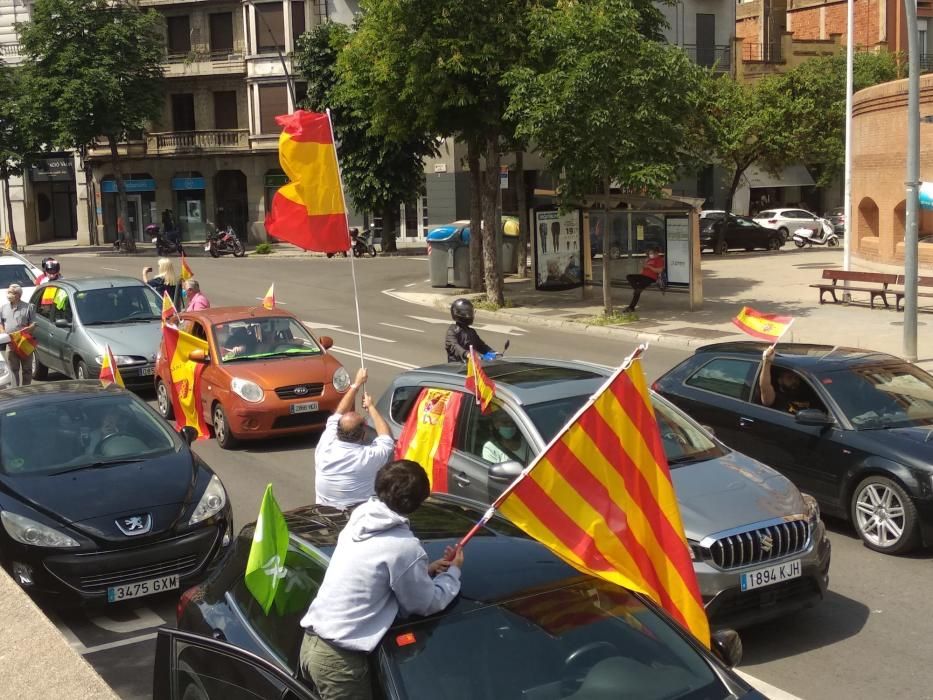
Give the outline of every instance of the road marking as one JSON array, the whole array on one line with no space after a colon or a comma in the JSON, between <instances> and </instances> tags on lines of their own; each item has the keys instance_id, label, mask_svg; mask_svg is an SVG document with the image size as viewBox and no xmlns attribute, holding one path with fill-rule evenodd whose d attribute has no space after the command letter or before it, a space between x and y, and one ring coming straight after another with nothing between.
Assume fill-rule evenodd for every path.
<instances>
[{"instance_id":1,"label":"road marking","mask_svg":"<svg viewBox=\"0 0 933 700\"><path fill-rule=\"evenodd\" d=\"M380 322L380 325L413 332L424 333L424 330L393 324L382 322Z\"/></svg>"},{"instance_id":2,"label":"road marking","mask_svg":"<svg viewBox=\"0 0 933 700\"><path fill-rule=\"evenodd\" d=\"M410 284L406 284L405 287L408 288L413 287L417 285L417 283L408 283Z\"/></svg>"},{"instance_id":3,"label":"road marking","mask_svg":"<svg viewBox=\"0 0 933 700\"><path fill-rule=\"evenodd\" d=\"M162 618L147 607L141 607L134 610L135 619L124 621L117 621L105 615L89 617L90 622L107 631L119 634L126 634L141 631L139 630L161 626L166 622Z\"/></svg>"},{"instance_id":4,"label":"road marking","mask_svg":"<svg viewBox=\"0 0 933 700\"><path fill-rule=\"evenodd\" d=\"M760 692L771 700L802 700L797 696L793 695L772 685L758 679L738 669L733 669L733 671Z\"/></svg>"},{"instance_id":5,"label":"road marking","mask_svg":"<svg viewBox=\"0 0 933 700\"><path fill-rule=\"evenodd\" d=\"M433 324L437 324L450 325L451 321L448 319L440 319L429 317L425 317L414 315L407 315L407 317L427 323Z\"/></svg>"},{"instance_id":6,"label":"road marking","mask_svg":"<svg viewBox=\"0 0 933 700\"><path fill-rule=\"evenodd\" d=\"M478 330L509 335L524 335L527 331L519 327L509 325L491 324L474 324L474 328Z\"/></svg>"},{"instance_id":7,"label":"road marking","mask_svg":"<svg viewBox=\"0 0 933 700\"><path fill-rule=\"evenodd\" d=\"M366 334L360 334L356 331L347 330L336 325L316 323L309 321L303 321L304 324L309 327L316 330L325 330L344 333L377 341L389 343L396 343L397 341L392 339Z\"/></svg>"},{"instance_id":8,"label":"road marking","mask_svg":"<svg viewBox=\"0 0 933 700\"><path fill-rule=\"evenodd\" d=\"M120 270L115 268L107 267L102 267L101 269L109 271L120 272L122 271Z\"/></svg>"},{"instance_id":9,"label":"road marking","mask_svg":"<svg viewBox=\"0 0 933 700\"><path fill-rule=\"evenodd\" d=\"M82 643L81 648L75 648L82 655L86 655L97 652L129 645L145 642L157 638L157 632L153 632L147 634L97 645L90 647L85 647Z\"/></svg>"},{"instance_id":10,"label":"road marking","mask_svg":"<svg viewBox=\"0 0 933 700\"><path fill-rule=\"evenodd\" d=\"M417 365L399 361L393 359L371 354L364 351L365 360L388 365L401 369L407 369L405 370L415 369ZM338 346L333 346L329 349L334 352L351 356L356 358L360 358L359 350L355 350Z\"/></svg>"}]
</instances>

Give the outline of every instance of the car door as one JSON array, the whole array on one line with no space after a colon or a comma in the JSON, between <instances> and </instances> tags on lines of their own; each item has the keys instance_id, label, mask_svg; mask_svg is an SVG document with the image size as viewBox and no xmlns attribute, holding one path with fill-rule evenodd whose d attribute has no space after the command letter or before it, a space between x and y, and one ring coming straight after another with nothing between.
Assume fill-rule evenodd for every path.
<instances>
[{"instance_id":1,"label":"car door","mask_svg":"<svg viewBox=\"0 0 933 700\"><path fill-rule=\"evenodd\" d=\"M789 228L791 236L796 229L805 228L812 231L817 231L818 227L816 217L812 214L803 210L791 210L785 214L792 220Z\"/></svg>"},{"instance_id":2,"label":"car door","mask_svg":"<svg viewBox=\"0 0 933 700\"><path fill-rule=\"evenodd\" d=\"M57 334L52 318L52 305L44 305L40 303L43 291L33 294L29 303L32 305L35 319L35 326L33 330L33 337L35 337L37 358L44 366L60 371L60 367L55 359L59 352L54 345L54 341Z\"/></svg>"},{"instance_id":3,"label":"car door","mask_svg":"<svg viewBox=\"0 0 933 700\"><path fill-rule=\"evenodd\" d=\"M53 365L47 365L70 375L74 367L72 359L76 340L76 333L73 306L70 298L64 289L59 288L56 292L55 301L51 306L51 318L54 329L54 343L51 349Z\"/></svg>"},{"instance_id":4,"label":"car door","mask_svg":"<svg viewBox=\"0 0 933 700\"><path fill-rule=\"evenodd\" d=\"M282 668L250 652L223 641L180 630L163 628L158 631L153 681L153 700L320 700L317 694Z\"/></svg>"}]
</instances>

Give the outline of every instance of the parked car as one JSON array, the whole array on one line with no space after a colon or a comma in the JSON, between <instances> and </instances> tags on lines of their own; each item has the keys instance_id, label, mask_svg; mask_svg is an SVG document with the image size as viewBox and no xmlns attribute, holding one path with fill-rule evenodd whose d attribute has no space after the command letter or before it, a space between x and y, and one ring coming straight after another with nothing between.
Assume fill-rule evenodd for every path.
<instances>
[{"instance_id":1,"label":"parked car","mask_svg":"<svg viewBox=\"0 0 933 700\"><path fill-rule=\"evenodd\" d=\"M779 208L762 211L753 217L755 222L763 227L779 231L785 243L797 229L806 228L818 233L821 227L821 218L810 212L797 208Z\"/></svg>"},{"instance_id":2,"label":"parked car","mask_svg":"<svg viewBox=\"0 0 933 700\"><path fill-rule=\"evenodd\" d=\"M0 353L0 389L4 389L13 386L13 376L5 357L4 357L3 353Z\"/></svg>"},{"instance_id":3,"label":"parked car","mask_svg":"<svg viewBox=\"0 0 933 700\"><path fill-rule=\"evenodd\" d=\"M714 634L712 655L644 596L576 571L497 515L469 543L460 594L447 609L427 617L398 617L369 658L376 699L453 697L470 699L588 697L715 698L765 698L729 669L740 657L740 642L733 631ZM244 527L224 565L202 585L184 593L179 601L177 628L159 630L154 671L153 699L264 698L312 699L318 697L300 675L299 652L303 631L299 623L320 585L347 514L320 506L296 509L285 514L290 537L277 597L267 615L246 588L243 576L255 526ZM420 537L431 560L442 557L444 546L455 543L483 513L482 506L448 496L436 495L409 517L414 533Z\"/></svg>"},{"instance_id":4,"label":"parked car","mask_svg":"<svg viewBox=\"0 0 933 700\"><path fill-rule=\"evenodd\" d=\"M102 359L108 345L114 355L123 380L128 387L138 388L151 386L156 353L161 337L161 300L152 288L138 279L117 276L57 280L39 287L31 300L36 316L35 337L38 347L32 354L33 374L36 379L45 379L50 369L77 379L95 378L99 376ZM56 303L41 303L45 290L53 287L57 299Z\"/></svg>"},{"instance_id":5,"label":"parked car","mask_svg":"<svg viewBox=\"0 0 933 700\"><path fill-rule=\"evenodd\" d=\"M828 582L830 545L814 499L803 496L791 482L773 470L723 445L664 398L653 395L656 417L671 472L707 613L713 625L738 628L814 604L822 598ZM487 503L492 502L535 457L605 381L611 369L586 363L515 357L487 363L484 369L497 386L493 408L483 415L472 400L463 400L448 466L449 493ZM408 371L398 375L376 405L397 438L423 387L465 392L465 367L461 364L449 364ZM771 580L773 584L760 588L748 583L756 570L775 570L792 561L794 578ZM503 462L500 452L487 449L503 425L516 435L511 446L504 447L511 459Z\"/></svg>"},{"instance_id":6,"label":"parked car","mask_svg":"<svg viewBox=\"0 0 933 700\"><path fill-rule=\"evenodd\" d=\"M784 240L779 233L758 224L750 218L730 214L723 217L708 217L701 219L700 232L700 242L701 250L710 250L719 255L727 253L729 249L741 248L750 251L757 249L778 250L784 245Z\"/></svg>"},{"instance_id":7,"label":"parked car","mask_svg":"<svg viewBox=\"0 0 933 700\"><path fill-rule=\"evenodd\" d=\"M830 210L824 214L824 218L828 220L832 225L833 229L837 236L844 236L846 227L845 214L845 207L837 207Z\"/></svg>"},{"instance_id":8,"label":"parked car","mask_svg":"<svg viewBox=\"0 0 933 700\"><path fill-rule=\"evenodd\" d=\"M130 392L113 386L104 389L97 381L65 382L19 387L0 394L0 562L24 590L64 602L110 603L171 590L194 583L226 549L232 538L231 507L220 479L189 447L194 431L177 434L144 402Z\"/></svg>"},{"instance_id":9,"label":"parked car","mask_svg":"<svg viewBox=\"0 0 933 700\"><path fill-rule=\"evenodd\" d=\"M2 302L6 303L6 291L11 284L19 284L22 288L22 301L26 302L30 300L36 284L36 280L41 273L40 269L36 267L24 257L7 249L0 249L0 291Z\"/></svg>"},{"instance_id":10,"label":"parked car","mask_svg":"<svg viewBox=\"0 0 933 700\"><path fill-rule=\"evenodd\" d=\"M762 352L768 345L757 341L707 345L655 382L657 391L715 432L727 444L777 469L816 498L824 511L850 520L867 547L888 554L907 553L922 543L933 544L933 394L933 376L893 356L860 349L801 344L779 344L772 368L773 382L781 372L794 373L801 383L802 398L793 414L761 405L759 385Z\"/></svg>"},{"instance_id":11,"label":"parked car","mask_svg":"<svg viewBox=\"0 0 933 700\"><path fill-rule=\"evenodd\" d=\"M322 428L351 384L350 376L340 362L327 351L334 343L326 336L316 339L294 315L277 308L270 310L259 307L221 307L180 314L180 329L208 341L208 355L197 360L206 363L202 376L202 415L212 425L217 442L224 449L232 448L241 439L255 439L307 432ZM172 418L170 359L160 350L156 366L155 388L159 413L167 419Z\"/></svg>"}]
</instances>

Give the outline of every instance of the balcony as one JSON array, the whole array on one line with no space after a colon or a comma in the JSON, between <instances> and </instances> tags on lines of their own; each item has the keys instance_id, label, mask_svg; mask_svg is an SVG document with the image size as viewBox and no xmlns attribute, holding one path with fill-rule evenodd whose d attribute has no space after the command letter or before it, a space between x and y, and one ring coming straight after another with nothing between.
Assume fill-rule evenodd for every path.
<instances>
[{"instance_id":1,"label":"balcony","mask_svg":"<svg viewBox=\"0 0 933 700\"><path fill-rule=\"evenodd\" d=\"M244 129L223 129L218 130L184 131L156 133L147 133L146 138L146 151L148 155L165 155L198 154L210 152L240 151L250 149L248 130Z\"/></svg>"},{"instance_id":2,"label":"balcony","mask_svg":"<svg viewBox=\"0 0 933 700\"><path fill-rule=\"evenodd\" d=\"M742 42L742 62L783 63L782 57L781 46L768 44Z\"/></svg>"},{"instance_id":3,"label":"balcony","mask_svg":"<svg viewBox=\"0 0 933 700\"><path fill-rule=\"evenodd\" d=\"M716 72L727 73L731 72L732 64L732 53L731 46L727 45L701 46L693 44L685 44L682 47L692 61L698 65L712 69Z\"/></svg>"},{"instance_id":4,"label":"balcony","mask_svg":"<svg viewBox=\"0 0 933 700\"><path fill-rule=\"evenodd\" d=\"M168 54L165 58L163 65L165 77L170 78L215 76L220 75L241 75L246 73L246 63L242 52L230 51L211 52L207 51L193 51L187 54Z\"/></svg>"},{"instance_id":5,"label":"balcony","mask_svg":"<svg viewBox=\"0 0 933 700\"><path fill-rule=\"evenodd\" d=\"M9 64L17 64L22 60L21 51L22 47L19 43L11 42L0 44L0 62L5 62Z\"/></svg>"}]
</instances>

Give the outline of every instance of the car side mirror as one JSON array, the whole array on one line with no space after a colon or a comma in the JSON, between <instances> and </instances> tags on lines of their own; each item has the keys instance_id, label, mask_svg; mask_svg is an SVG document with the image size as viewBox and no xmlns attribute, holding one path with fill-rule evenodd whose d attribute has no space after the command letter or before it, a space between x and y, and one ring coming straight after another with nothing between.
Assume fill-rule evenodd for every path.
<instances>
[{"instance_id":1,"label":"car side mirror","mask_svg":"<svg viewBox=\"0 0 933 700\"><path fill-rule=\"evenodd\" d=\"M54 320L54 324L57 328L61 328L66 329L72 327L72 322L67 319L63 318L58 318Z\"/></svg>"},{"instance_id":2,"label":"car side mirror","mask_svg":"<svg viewBox=\"0 0 933 700\"><path fill-rule=\"evenodd\" d=\"M200 349L193 349L188 354L188 360L200 363L204 363L209 362L209 356L204 350Z\"/></svg>"},{"instance_id":3,"label":"car side mirror","mask_svg":"<svg viewBox=\"0 0 933 700\"><path fill-rule=\"evenodd\" d=\"M326 350L331 348L335 344L332 338L328 336L320 336L318 339L319 344Z\"/></svg>"},{"instance_id":4,"label":"car side mirror","mask_svg":"<svg viewBox=\"0 0 933 700\"><path fill-rule=\"evenodd\" d=\"M808 426L823 427L833 425L835 422L833 418L823 411L816 409L802 409L796 413L795 419L797 423Z\"/></svg>"},{"instance_id":5,"label":"car side mirror","mask_svg":"<svg viewBox=\"0 0 933 700\"><path fill-rule=\"evenodd\" d=\"M713 633L711 639L711 650L714 655L728 667L732 668L736 666L741 662L743 654L743 646L738 633L732 629L723 629Z\"/></svg>"},{"instance_id":6,"label":"car side mirror","mask_svg":"<svg viewBox=\"0 0 933 700\"><path fill-rule=\"evenodd\" d=\"M197 438L198 434L196 429L191 426L183 426L179 431L179 433L186 443L189 447Z\"/></svg>"},{"instance_id":7,"label":"car side mirror","mask_svg":"<svg viewBox=\"0 0 933 700\"><path fill-rule=\"evenodd\" d=\"M521 474L524 469L523 465L516 461L507 461L492 466L489 470L489 477L494 480L510 483Z\"/></svg>"}]
</instances>

